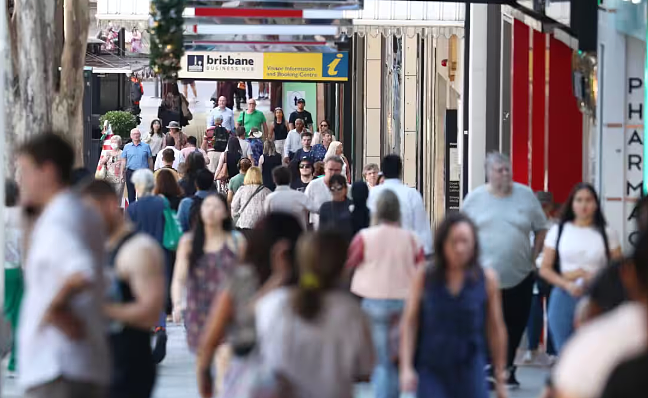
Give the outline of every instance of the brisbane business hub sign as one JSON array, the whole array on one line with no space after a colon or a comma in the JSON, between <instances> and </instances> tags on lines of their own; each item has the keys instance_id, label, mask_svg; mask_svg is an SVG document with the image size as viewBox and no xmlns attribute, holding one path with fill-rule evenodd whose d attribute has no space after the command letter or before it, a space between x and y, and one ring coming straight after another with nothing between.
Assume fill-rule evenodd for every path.
<instances>
[{"instance_id":1,"label":"brisbane business hub sign","mask_svg":"<svg viewBox=\"0 0 648 398\"><path fill-rule=\"evenodd\" d=\"M348 81L349 71L349 59L348 52L315 53L267 53L245 52L186 52L181 61L181 70L179 74L179 79L230 80L270 80L293 81L336 81L341 82Z\"/></svg>"}]
</instances>

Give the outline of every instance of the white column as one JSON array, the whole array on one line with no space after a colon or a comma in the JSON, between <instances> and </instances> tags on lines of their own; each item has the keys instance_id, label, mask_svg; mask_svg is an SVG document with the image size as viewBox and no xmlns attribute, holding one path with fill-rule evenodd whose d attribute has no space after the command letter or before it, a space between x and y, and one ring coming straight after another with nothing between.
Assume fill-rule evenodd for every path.
<instances>
[{"instance_id":1,"label":"white column","mask_svg":"<svg viewBox=\"0 0 648 398\"><path fill-rule=\"evenodd\" d=\"M470 57L468 67L469 80L468 95L469 99L468 148L469 167L468 172L468 186L470 191L485 183L484 159L485 161L487 86L486 82L487 52L487 24L488 6L484 4L471 4L471 15L469 40L470 46Z\"/></svg>"},{"instance_id":2,"label":"white column","mask_svg":"<svg viewBox=\"0 0 648 398\"><path fill-rule=\"evenodd\" d=\"M627 41L625 36L617 31L614 24L614 14L599 10L599 90L600 95L598 106L599 111L600 141L599 162L600 178L597 179L604 213L610 225L619 235L624 248L628 249L628 245L630 231L627 231L626 212L626 184L627 180L626 149L626 130L627 107L626 94L628 89L627 62L631 56L627 51ZM634 60L642 61L640 56L634 56ZM643 62L637 67L642 71ZM644 74L640 73L636 77L642 78Z\"/></svg>"},{"instance_id":3,"label":"white column","mask_svg":"<svg viewBox=\"0 0 648 398\"><path fill-rule=\"evenodd\" d=\"M375 163L380 165L381 145L381 118L382 90L381 86L382 66L381 53L382 41L380 35L374 36L368 33L365 37L365 71L364 75L365 79L364 90L365 108L364 135L364 164Z\"/></svg>"},{"instance_id":4,"label":"white column","mask_svg":"<svg viewBox=\"0 0 648 398\"><path fill-rule=\"evenodd\" d=\"M419 112L419 97L418 92L419 88L422 83L417 76L418 66L418 35L414 34L413 38L407 35L408 31L403 36L403 79L401 100L403 104L401 115L401 125L403 129L401 148L404 168L403 175L403 179L404 183L411 187L416 187L417 179L417 173L423 170L417 170L417 135L418 125L420 121L417 116Z\"/></svg>"}]
</instances>

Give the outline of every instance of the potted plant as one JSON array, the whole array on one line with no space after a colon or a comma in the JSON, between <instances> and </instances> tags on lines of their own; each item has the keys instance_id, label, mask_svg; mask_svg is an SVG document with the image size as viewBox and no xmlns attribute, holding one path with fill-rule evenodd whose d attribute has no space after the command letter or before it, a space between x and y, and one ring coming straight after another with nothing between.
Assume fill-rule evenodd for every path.
<instances>
[{"instance_id":1,"label":"potted plant","mask_svg":"<svg viewBox=\"0 0 648 398\"><path fill-rule=\"evenodd\" d=\"M109 121L108 122L112 129L112 132L120 136L124 139L129 139L131 130L137 127L138 125L136 116L129 112L125 111L110 111L100 117L100 122L103 127L105 121Z\"/></svg>"}]
</instances>

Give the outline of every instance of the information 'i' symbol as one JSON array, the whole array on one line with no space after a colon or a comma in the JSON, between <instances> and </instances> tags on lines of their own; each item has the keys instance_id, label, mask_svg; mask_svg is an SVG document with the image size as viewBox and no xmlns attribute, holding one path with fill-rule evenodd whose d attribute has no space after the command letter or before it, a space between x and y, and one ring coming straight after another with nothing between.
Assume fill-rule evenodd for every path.
<instances>
[{"instance_id":1,"label":"information 'i' symbol","mask_svg":"<svg viewBox=\"0 0 648 398\"><path fill-rule=\"evenodd\" d=\"M337 54L335 59L328 64L328 75L331 76L335 76L338 74L337 67L338 65L341 61L344 55L342 54Z\"/></svg>"}]
</instances>

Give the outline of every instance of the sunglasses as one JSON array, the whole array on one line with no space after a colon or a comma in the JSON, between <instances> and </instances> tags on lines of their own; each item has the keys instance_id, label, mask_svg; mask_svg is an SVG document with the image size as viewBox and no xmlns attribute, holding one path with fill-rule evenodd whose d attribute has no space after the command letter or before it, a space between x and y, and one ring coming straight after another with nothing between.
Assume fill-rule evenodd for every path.
<instances>
[{"instance_id":1,"label":"sunglasses","mask_svg":"<svg viewBox=\"0 0 648 398\"><path fill-rule=\"evenodd\" d=\"M335 186L331 186L330 189L331 192L339 192L343 190L344 188L343 186L339 185Z\"/></svg>"},{"instance_id":2,"label":"sunglasses","mask_svg":"<svg viewBox=\"0 0 648 398\"><path fill-rule=\"evenodd\" d=\"M301 169L311 168L310 164L300 164L299 167Z\"/></svg>"},{"instance_id":3,"label":"sunglasses","mask_svg":"<svg viewBox=\"0 0 648 398\"><path fill-rule=\"evenodd\" d=\"M328 128L328 125L324 124L321 124L320 127L324 127Z\"/></svg>"}]
</instances>

